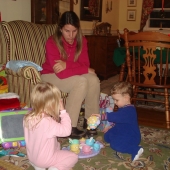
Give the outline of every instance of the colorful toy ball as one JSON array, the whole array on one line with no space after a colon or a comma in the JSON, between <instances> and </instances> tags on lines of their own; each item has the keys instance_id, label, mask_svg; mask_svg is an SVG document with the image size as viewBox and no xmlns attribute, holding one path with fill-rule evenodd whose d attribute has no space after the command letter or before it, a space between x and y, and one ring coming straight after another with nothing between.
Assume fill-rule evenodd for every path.
<instances>
[{"instance_id":1,"label":"colorful toy ball","mask_svg":"<svg viewBox=\"0 0 170 170\"><path fill-rule=\"evenodd\" d=\"M87 119L87 126L88 124L87 128L88 130L92 129L96 129L97 127L100 123L100 118L97 116L93 116L95 115L91 116Z\"/></svg>"}]
</instances>

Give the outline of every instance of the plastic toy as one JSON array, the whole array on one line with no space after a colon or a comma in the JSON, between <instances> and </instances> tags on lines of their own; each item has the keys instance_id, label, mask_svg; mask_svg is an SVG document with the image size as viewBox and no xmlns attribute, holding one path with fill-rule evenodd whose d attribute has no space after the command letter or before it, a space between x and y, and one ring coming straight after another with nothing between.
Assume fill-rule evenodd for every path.
<instances>
[{"instance_id":1,"label":"plastic toy","mask_svg":"<svg viewBox=\"0 0 170 170\"><path fill-rule=\"evenodd\" d=\"M80 144L78 143L80 143L78 139L73 139L69 138L70 147L70 151L71 151L77 154L80 152L80 147L79 149Z\"/></svg>"},{"instance_id":2,"label":"plastic toy","mask_svg":"<svg viewBox=\"0 0 170 170\"><path fill-rule=\"evenodd\" d=\"M74 139L70 139L69 137L69 141L70 145L66 147L63 147L62 150L69 150L77 154L80 159L83 158L89 158L97 155L100 151L100 149L104 147L104 145L98 141L95 141L92 136L90 139L81 138L80 140ZM78 147L79 145L79 149Z\"/></svg>"},{"instance_id":3,"label":"plastic toy","mask_svg":"<svg viewBox=\"0 0 170 170\"><path fill-rule=\"evenodd\" d=\"M79 144L71 144L70 147L70 151L75 152L73 153L79 154L80 151Z\"/></svg>"},{"instance_id":4,"label":"plastic toy","mask_svg":"<svg viewBox=\"0 0 170 170\"><path fill-rule=\"evenodd\" d=\"M96 116L90 116L87 121L87 126L88 124L87 128L88 130L92 129L96 129L97 127L100 123L100 117Z\"/></svg>"},{"instance_id":5,"label":"plastic toy","mask_svg":"<svg viewBox=\"0 0 170 170\"><path fill-rule=\"evenodd\" d=\"M15 141L21 141L25 140L24 136L23 125L23 118L25 115L30 109L24 109L24 110L6 111L0 112L0 144L4 143L8 143L10 144L4 144L5 147L9 148L9 145L13 147L14 147L19 144L17 143L13 143ZM6 123L6 122L10 122L11 123ZM9 143L10 141L11 143Z\"/></svg>"},{"instance_id":6,"label":"plastic toy","mask_svg":"<svg viewBox=\"0 0 170 170\"><path fill-rule=\"evenodd\" d=\"M6 142L2 143L2 147L5 149L13 148L20 147L25 147L26 145L25 141L23 139L22 141L8 142Z\"/></svg>"},{"instance_id":7,"label":"plastic toy","mask_svg":"<svg viewBox=\"0 0 170 170\"><path fill-rule=\"evenodd\" d=\"M84 145L83 147L82 145L82 153L89 154L93 153L92 152L92 150L93 148L88 145Z\"/></svg>"},{"instance_id":8,"label":"plastic toy","mask_svg":"<svg viewBox=\"0 0 170 170\"><path fill-rule=\"evenodd\" d=\"M0 150L0 154L1 156L5 156L9 155L10 156L21 157L25 157L25 154L21 153L22 152L14 151L13 149L10 149L6 150Z\"/></svg>"},{"instance_id":9,"label":"plastic toy","mask_svg":"<svg viewBox=\"0 0 170 170\"><path fill-rule=\"evenodd\" d=\"M86 139L86 142L85 140L86 145L88 145L92 147L93 147L93 146L95 142L95 141L92 136L90 139Z\"/></svg>"}]
</instances>

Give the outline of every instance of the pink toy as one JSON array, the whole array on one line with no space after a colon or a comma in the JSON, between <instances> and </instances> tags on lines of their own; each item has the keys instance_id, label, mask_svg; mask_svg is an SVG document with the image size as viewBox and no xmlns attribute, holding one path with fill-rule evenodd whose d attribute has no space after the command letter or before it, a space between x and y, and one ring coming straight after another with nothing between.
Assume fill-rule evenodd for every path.
<instances>
[{"instance_id":1,"label":"pink toy","mask_svg":"<svg viewBox=\"0 0 170 170\"><path fill-rule=\"evenodd\" d=\"M89 158L97 155L98 153L99 155L100 149L104 147L104 145L98 141L96 141L93 146L93 147L90 146L84 143L84 137L82 140L83 142L81 143L80 141L80 152L78 154L79 159L84 158ZM70 146L66 147L63 147L62 150L70 150ZM81 139L80 140L81 142Z\"/></svg>"},{"instance_id":2,"label":"pink toy","mask_svg":"<svg viewBox=\"0 0 170 170\"><path fill-rule=\"evenodd\" d=\"M84 145L82 148L82 152L86 154L91 154L93 148L88 145Z\"/></svg>"}]
</instances>

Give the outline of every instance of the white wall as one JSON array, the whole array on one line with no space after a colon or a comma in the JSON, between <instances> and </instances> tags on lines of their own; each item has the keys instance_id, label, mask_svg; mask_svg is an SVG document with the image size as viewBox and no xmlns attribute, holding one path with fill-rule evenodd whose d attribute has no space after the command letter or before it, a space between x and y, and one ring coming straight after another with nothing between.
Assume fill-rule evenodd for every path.
<instances>
[{"instance_id":1,"label":"white wall","mask_svg":"<svg viewBox=\"0 0 170 170\"><path fill-rule=\"evenodd\" d=\"M2 21L6 21L19 20L31 21L31 0L14 0L16 1L12 0L0 0L0 5L1 19Z\"/></svg>"}]
</instances>

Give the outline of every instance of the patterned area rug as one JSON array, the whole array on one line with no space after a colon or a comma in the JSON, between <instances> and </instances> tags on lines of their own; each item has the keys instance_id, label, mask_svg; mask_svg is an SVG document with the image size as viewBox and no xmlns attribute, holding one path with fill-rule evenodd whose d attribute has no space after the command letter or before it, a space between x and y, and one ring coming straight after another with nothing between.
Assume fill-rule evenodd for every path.
<instances>
[{"instance_id":1,"label":"patterned area rug","mask_svg":"<svg viewBox=\"0 0 170 170\"><path fill-rule=\"evenodd\" d=\"M140 129L142 137L141 146L143 146L144 150L144 152L138 161L131 163L131 156L128 154L123 154L115 151L110 148L108 144L104 142L103 137L103 133L98 131L98 135L94 138L97 140L101 142L104 146L98 155L91 158L84 159L80 159L73 169L74 170L170 170L170 131L168 130L158 129L140 126ZM28 160L25 159L26 162L21 163L23 159L24 158L18 158L10 159L6 157L1 157L0 162L0 170L34 170L34 168L29 165ZM68 146L69 144L68 138L60 138L59 141L61 142L62 146ZM20 164L16 164L20 162Z\"/></svg>"},{"instance_id":2,"label":"patterned area rug","mask_svg":"<svg viewBox=\"0 0 170 170\"><path fill-rule=\"evenodd\" d=\"M100 141L105 146L100 152L97 156L91 158L85 159L79 159L78 163L76 165L73 169L74 170L129 170L170 170L170 131L168 130L156 129L153 128L143 127L141 125L140 129L142 137L141 145L144 149L144 152L138 161L131 163L131 156L128 154L123 154L115 151L110 148L107 143L104 142L103 138L103 134L102 132L98 132L98 137L97 135L96 140ZM68 145L68 141L68 139L61 140L63 146L67 146Z\"/></svg>"}]
</instances>

